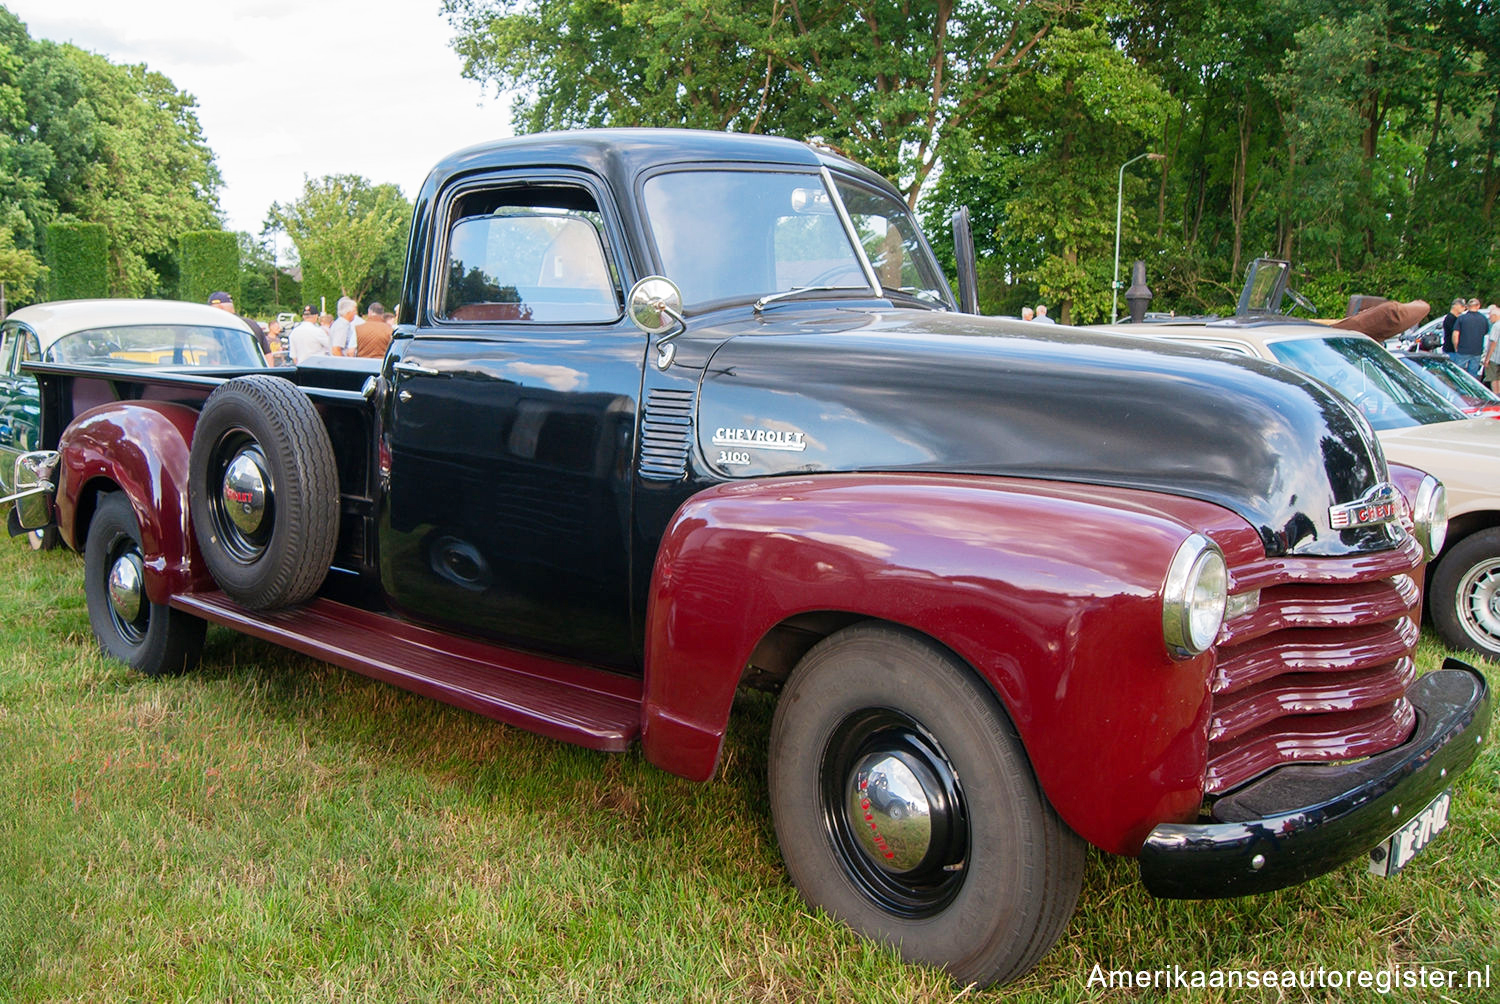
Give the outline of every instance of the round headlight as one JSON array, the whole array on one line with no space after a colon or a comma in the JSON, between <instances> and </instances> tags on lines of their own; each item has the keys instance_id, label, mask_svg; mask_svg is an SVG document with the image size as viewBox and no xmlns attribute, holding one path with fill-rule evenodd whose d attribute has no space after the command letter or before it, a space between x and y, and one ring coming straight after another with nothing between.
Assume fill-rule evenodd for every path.
<instances>
[{"instance_id":1,"label":"round headlight","mask_svg":"<svg viewBox=\"0 0 1500 1004\"><path fill-rule=\"evenodd\" d=\"M1424 479L1418 491L1413 508L1414 534L1423 546L1429 561L1441 551L1446 538L1448 515L1445 487L1436 479L1428 474Z\"/></svg>"},{"instance_id":2,"label":"round headlight","mask_svg":"<svg viewBox=\"0 0 1500 1004\"><path fill-rule=\"evenodd\" d=\"M1163 632L1167 649L1177 657L1192 657L1206 651L1216 638L1224 619L1228 584L1227 566L1220 550L1213 542L1198 534L1193 534L1177 549L1166 576L1163 595Z\"/></svg>"}]
</instances>

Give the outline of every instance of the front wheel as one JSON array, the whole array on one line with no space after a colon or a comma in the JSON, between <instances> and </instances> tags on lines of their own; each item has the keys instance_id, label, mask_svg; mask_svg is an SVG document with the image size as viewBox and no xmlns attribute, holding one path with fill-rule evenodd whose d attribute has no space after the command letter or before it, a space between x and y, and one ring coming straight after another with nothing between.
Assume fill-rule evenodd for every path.
<instances>
[{"instance_id":1,"label":"front wheel","mask_svg":"<svg viewBox=\"0 0 1500 1004\"><path fill-rule=\"evenodd\" d=\"M1500 659L1500 528L1491 528L1474 533L1453 545L1442 557L1432 579L1428 597L1429 609L1433 624L1444 641L1452 647L1474 651L1491 658Z\"/></svg>"},{"instance_id":2,"label":"front wheel","mask_svg":"<svg viewBox=\"0 0 1500 1004\"><path fill-rule=\"evenodd\" d=\"M989 689L953 655L906 631L882 625L857 625L823 640L798 664L778 702L770 742L769 787L775 830L791 877L805 898L871 938L896 945L907 960L942 966L959 982L986 985L1015 979L1034 966L1063 932L1080 890L1085 845L1057 816L1041 791L1012 723Z\"/></svg>"},{"instance_id":3,"label":"front wheel","mask_svg":"<svg viewBox=\"0 0 1500 1004\"><path fill-rule=\"evenodd\" d=\"M85 597L91 626L104 653L149 676L183 672L197 665L205 637L206 622L165 605L151 602L146 594L139 522L124 493L116 492L102 498L88 529L84 557Z\"/></svg>"}]
</instances>

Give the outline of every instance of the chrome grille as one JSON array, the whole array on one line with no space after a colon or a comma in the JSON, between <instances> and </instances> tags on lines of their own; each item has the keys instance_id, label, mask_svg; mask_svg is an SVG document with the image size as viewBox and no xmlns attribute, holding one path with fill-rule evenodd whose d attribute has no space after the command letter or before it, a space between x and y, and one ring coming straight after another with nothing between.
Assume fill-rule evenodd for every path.
<instances>
[{"instance_id":1,"label":"chrome grille","mask_svg":"<svg viewBox=\"0 0 1500 1004\"><path fill-rule=\"evenodd\" d=\"M1234 591L1261 589L1259 608L1227 624L1217 644L1205 790L1210 795L1226 792L1277 766L1290 763L1352 760L1392 748L1410 735L1416 716L1404 693L1417 675L1411 654L1419 635L1421 549L1410 535L1395 550L1351 559L1265 559L1232 569Z\"/></svg>"}]
</instances>

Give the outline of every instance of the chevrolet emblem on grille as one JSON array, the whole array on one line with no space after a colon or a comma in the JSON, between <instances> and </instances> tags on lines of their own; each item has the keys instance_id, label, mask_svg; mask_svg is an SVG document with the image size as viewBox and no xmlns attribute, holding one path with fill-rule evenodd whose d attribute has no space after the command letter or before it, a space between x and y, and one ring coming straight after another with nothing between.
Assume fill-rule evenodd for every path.
<instances>
[{"instance_id":1,"label":"chevrolet emblem on grille","mask_svg":"<svg viewBox=\"0 0 1500 1004\"><path fill-rule=\"evenodd\" d=\"M1352 502L1333 506L1329 510L1330 523L1334 530L1390 522L1397 518L1397 508L1395 487L1389 483L1380 483L1373 487L1361 498Z\"/></svg>"}]
</instances>

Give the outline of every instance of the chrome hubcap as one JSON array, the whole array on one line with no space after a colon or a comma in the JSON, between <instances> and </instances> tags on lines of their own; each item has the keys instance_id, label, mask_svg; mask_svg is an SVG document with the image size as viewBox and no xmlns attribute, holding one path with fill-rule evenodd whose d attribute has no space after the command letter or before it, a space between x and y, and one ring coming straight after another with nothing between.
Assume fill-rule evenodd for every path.
<instances>
[{"instance_id":1,"label":"chrome hubcap","mask_svg":"<svg viewBox=\"0 0 1500 1004\"><path fill-rule=\"evenodd\" d=\"M207 480L209 484L218 483L217 491L208 499L214 533L227 555L236 561L247 565L255 563L263 556L275 529L276 487L267 458L260 444L243 428L228 430L219 441L214 452L216 466L210 469Z\"/></svg>"},{"instance_id":2,"label":"chrome hubcap","mask_svg":"<svg viewBox=\"0 0 1500 1004\"><path fill-rule=\"evenodd\" d=\"M255 534L265 522L268 478L264 466L264 458L258 446L249 446L239 451L226 468L221 487L224 511L233 524L244 534Z\"/></svg>"},{"instance_id":3,"label":"chrome hubcap","mask_svg":"<svg viewBox=\"0 0 1500 1004\"><path fill-rule=\"evenodd\" d=\"M903 874L918 866L927 855L932 843L931 797L917 774L899 754L881 751L869 754L860 761L850 778L848 806L849 820L860 846L872 862L886 873Z\"/></svg>"},{"instance_id":4,"label":"chrome hubcap","mask_svg":"<svg viewBox=\"0 0 1500 1004\"><path fill-rule=\"evenodd\" d=\"M123 622L132 623L139 618L143 608L143 565L139 554L132 550L118 556L110 570L107 585L109 599L114 612Z\"/></svg>"}]
</instances>

